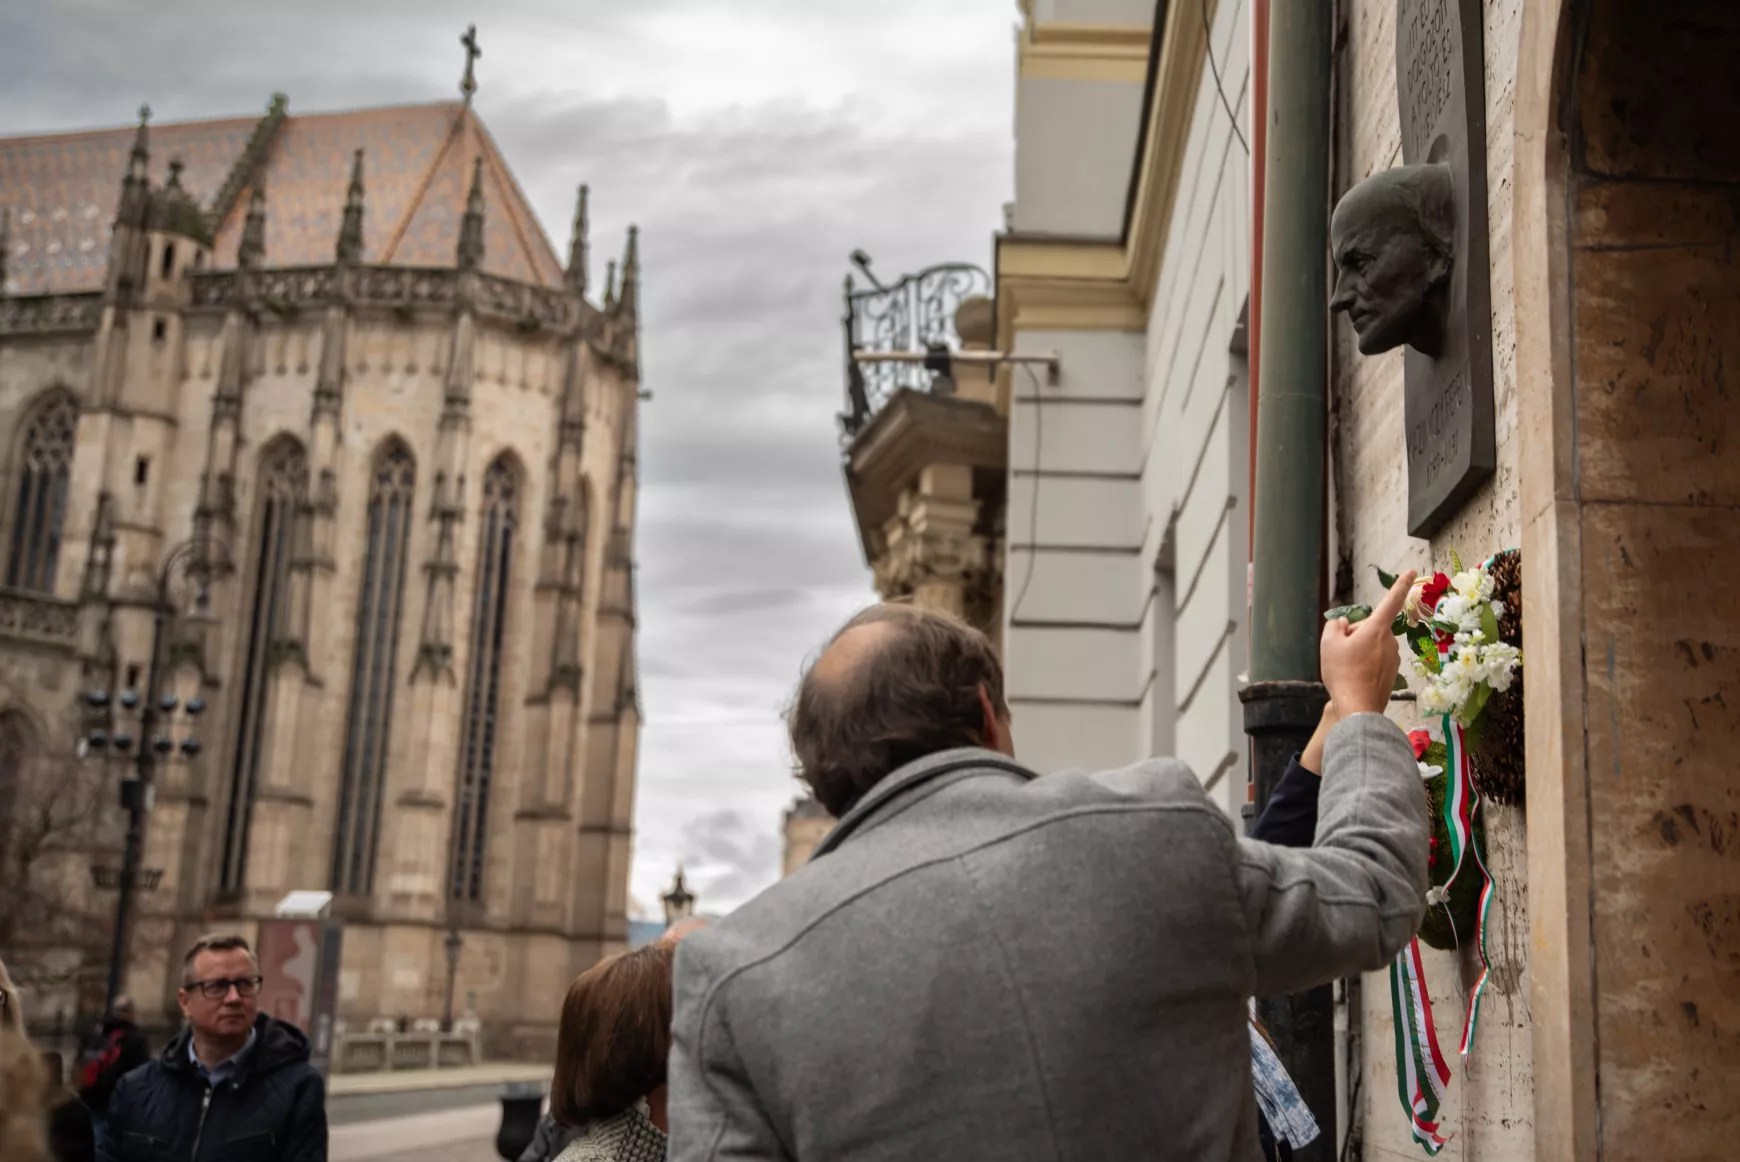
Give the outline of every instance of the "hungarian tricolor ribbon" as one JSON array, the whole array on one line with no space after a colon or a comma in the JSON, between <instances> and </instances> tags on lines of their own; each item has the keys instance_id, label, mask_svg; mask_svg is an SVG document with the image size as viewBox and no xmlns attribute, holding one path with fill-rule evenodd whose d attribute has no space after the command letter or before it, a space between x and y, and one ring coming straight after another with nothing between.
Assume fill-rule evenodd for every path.
<instances>
[{"instance_id":1,"label":"hungarian tricolor ribbon","mask_svg":"<svg viewBox=\"0 0 1740 1162\"><path fill-rule=\"evenodd\" d=\"M1390 966L1392 1010L1396 1044L1398 1096L1408 1116L1413 1137L1431 1155L1437 1155L1447 1140L1440 1134L1437 1121L1438 1108L1451 1076L1437 1042L1428 990L1425 983L1418 942L1415 937Z\"/></svg>"},{"instance_id":2,"label":"hungarian tricolor ribbon","mask_svg":"<svg viewBox=\"0 0 1740 1162\"><path fill-rule=\"evenodd\" d=\"M1480 806L1478 793L1473 785L1463 727L1449 714L1442 721L1447 751L1447 772L1451 778L1444 800L1444 816L1450 840L1451 875L1443 887L1445 894L1461 875L1465 853L1470 856L1481 877L1480 895L1475 920L1475 942L1481 965L1480 973L1469 997L1459 1053L1466 1061L1475 1032L1481 1003L1491 975L1486 940L1489 914L1495 892L1494 882L1487 870L1473 828L1474 817Z\"/></svg>"},{"instance_id":3,"label":"hungarian tricolor ribbon","mask_svg":"<svg viewBox=\"0 0 1740 1162\"><path fill-rule=\"evenodd\" d=\"M1447 1140L1440 1133L1436 1115L1451 1074L1437 1043L1432 1011L1416 936L1390 966L1392 1010L1396 1034L1398 1095L1408 1116L1413 1137L1429 1155L1438 1155ZM1458 1054L1467 1062L1476 1029L1481 1003L1491 976L1486 944L1488 920L1496 886L1486 867L1473 826L1481 802L1472 780L1469 754L1462 724L1449 714L1440 719L1446 748L1446 773L1449 779L1443 801L1443 816L1449 840L1450 876L1433 895L1440 902L1459 878L1467 855L1482 879L1474 933L1482 970L1469 996ZM1440 642L1440 655L1448 654L1447 643Z\"/></svg>"}]
</instances>

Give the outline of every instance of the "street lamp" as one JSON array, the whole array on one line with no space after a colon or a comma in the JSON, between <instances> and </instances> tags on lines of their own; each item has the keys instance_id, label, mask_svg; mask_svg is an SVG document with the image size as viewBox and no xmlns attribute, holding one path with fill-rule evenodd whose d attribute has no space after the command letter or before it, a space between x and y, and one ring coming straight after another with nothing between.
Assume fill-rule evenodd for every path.
<instances>
[{"instance_id":1,"label":"street lamp","mask_svg":"<svg viewBox=\"0 0 1740 1162\"><path fill-rule=\"evenodd\" d=\"M447 981L443 1021L443 1031L451 1032L453 1025L453 1006L455 991L456 973L463 942L457 929L450 929L443 942L447 965Z\"/></svg>"},{"instance_id":2,"label":"street lamp","mask_svg":"<svg viewBox=\"0 0 1740 1162\"><path fill-rule=\"evenodd\" d=\"M182 703L176 695L160 691L165 629L177 615L193 621L210 621L209 594L210 553L216 542L195 537L172 548L159 570L152 608L153 628L146 685L143 693L128 687L118 692L91 690L83 698L92 718L100 723L80 740L80 751L85 757L132 767L121 779L121 805L128 813L128 826L120 874L111 955L103 1012L109 1012L120 990L129 944L129 933L148 817L154 803L154 778L157 765L181 757L190 761L201 752L201 742L191 734L192 722L206 709L203 699L194 696ZM173 586L180 577L191 577L197 585L192 612L181 616L173 600ZM178 745L174 736L178 710L188 727ZM137 737L128 727L129 718L137 722Z\"/></svg>"},{"instance_id":3,"label":"street lamp","mask_svg":"<svg viewBox=\"0 0 1740 1162\"><path fill-rule=\"evenodd\" d=\"M670 891L661 896L667 928L693 915L696 901L695 895L687 890L683 869L680 864L677 869L673 885Z\"/></svg>"}]
</instances>

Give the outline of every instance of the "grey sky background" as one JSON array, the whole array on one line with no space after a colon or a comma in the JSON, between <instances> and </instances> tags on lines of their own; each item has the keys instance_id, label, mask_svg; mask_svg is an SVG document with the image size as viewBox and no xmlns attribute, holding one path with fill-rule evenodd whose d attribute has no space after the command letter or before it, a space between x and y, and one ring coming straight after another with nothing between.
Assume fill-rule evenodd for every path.
<instances>
[{"instance_id":1,"label":"grey sky background","mask_svg":"<svg viewBox=\"0 0 1740 1162\"><path fill-rule=\"evenodd\" d=\"M162 121L260 113L272 91L288 93L292 113L455 98L464 60L457 37L476 21L482 47L476 104L562 255L575 185L592 184L594 278L620 250L629 221L642 226L644 378L657 398L643 406L639 574L644 708L633 899L650 917L679 860L708 912L733 908L778 876L781 811L797 794L779 715L806 655L852 610L872 597L841 479L834 415L842 405L840 290L851 249L866 248L884 278L940 260L987 262L1011 183L1014 0L502 0L488 7L437 0L151 0L22 0L0 10L0 134L127 124L143 100Z\"/></svg>"}]
</instances>

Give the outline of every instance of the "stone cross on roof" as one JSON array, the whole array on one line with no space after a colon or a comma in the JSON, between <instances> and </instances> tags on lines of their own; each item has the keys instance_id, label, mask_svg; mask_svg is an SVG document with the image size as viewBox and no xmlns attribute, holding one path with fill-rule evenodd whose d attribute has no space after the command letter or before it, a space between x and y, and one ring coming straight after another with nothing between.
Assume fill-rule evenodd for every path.
<instances>
[{"instance_id":1,"label":"stone cross on roof","mask_svg":"<svg viewBox=\"0 0 1740 1162\"><path fill-rule=\"evenodd\" d=\"M477 58L481 57L481 50L477 37L475 24L469 26L467 32L459 39L466 52L466 66L460 88L466 104L469 105L477 88L474 71L474 65Z\"/></svg>"}]
</instances>

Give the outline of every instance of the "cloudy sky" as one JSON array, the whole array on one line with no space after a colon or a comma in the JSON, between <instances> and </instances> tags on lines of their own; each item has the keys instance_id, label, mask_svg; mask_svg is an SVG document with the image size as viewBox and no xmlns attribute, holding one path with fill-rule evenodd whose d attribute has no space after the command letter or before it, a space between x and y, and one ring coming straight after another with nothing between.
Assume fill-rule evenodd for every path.
<instances>
[{"instance_id":1,"label":"cloudy sky","mask_svg":"<svg viewBox=\"0 0 1740 1162\"><path fill-rule=\"evenodd\" d=\"M0 10L0 134L126 124L143 100L161 121L257 113L275 89L290 95L292 113L452 98L463 67L458 35L476 20L483 51L476 104L558 246L565 243L575 184L592 184L595 264L616 250L630 220L642 226L644 379L657 398L643 409L640 581L644 703L634 900L650 914L680 860L709 912L735 906L777 877L780 813L796 793L778 716L806 653L871 593L840 476L834 415L841 405L840 288L851 250L866 248L884 277L944 259L985 263L1011 184L1014 0L498 0L490 6L435 0L25 0Z\"/></svg>"}]
</instances>

